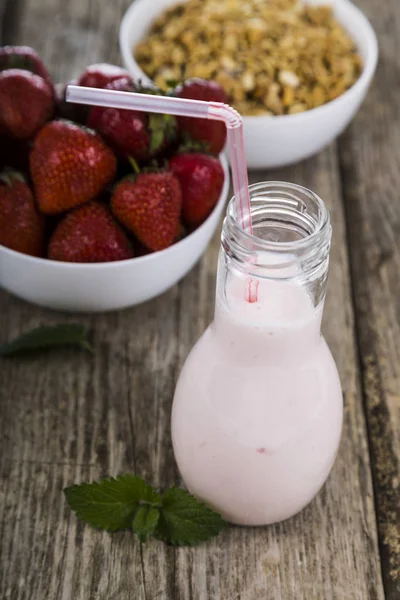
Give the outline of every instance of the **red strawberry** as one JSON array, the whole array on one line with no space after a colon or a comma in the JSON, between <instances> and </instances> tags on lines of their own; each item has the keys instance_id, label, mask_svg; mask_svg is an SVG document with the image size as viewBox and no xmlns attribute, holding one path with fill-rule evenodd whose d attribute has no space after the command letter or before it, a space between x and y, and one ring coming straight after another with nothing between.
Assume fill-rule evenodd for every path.
<instances>
[{"instance_id":1,"label":"red strawberry","mask_svg":"<svg viewBox=\"0 0 400 600\"><path fill-rule=\"evenodd\" d=\"M11 69L0 72L0 133L19 139L29 139L52 117L54 109L54 103L53 90L43 78L28 71L17 69Z\"/></svg>"},{"instance_id":2,"label":"red strawberry","mask_svg":"<svg viewBox=\"0 0 400 600\"><path fill-rule=\"evenodd\" d=\"M30 157L30 170L40 210L47 214L57 214L84 203L98 196L103 190L115 177L117 165L115 155L105 144L99 135L92 131L67 121L60 120L51 122L44 126L35 139Z\"/></svg>"},{"instance_id":3,"label":"red strawberry","mask_svg":"<svg viewBox=\"0 0 400 600\"><path fill-rule=\"evenodd\" d=\"M65 216L56 228L50 240L48 250L48 258L59 261L87 263L100 262L108 262L129 259L134 256L131 244L123 231L113 218L109 209L98 201L93 201L75 209Z\"/></svg>"},{"instance_id":4,"label":"red strawberry","mask_svg":"<svg viewBox=\"0 0 400 600\"><path fill-rule=\"evenodd\" d=\"M137 160L148 160L163 151L176 134L176 118L170 115L148 114L139 111L97 107L93 107L90 112L87 125L100 133L119 156L124 157L131 157ZM120 79L107 85L106 88L121 91L136 91L128 80Z\"/></svg>"},{"instance_id":5,"label":"red strawberry","mask_svg":"<svg viewBox=\"0 0 400 600\"><path fill-rule=\"evenodd\" d=\"M164 172L140 174L133 180L128 178L120 182L114 192L111 203L111 208L114 215L127 229L133 233L144 246L155 251L167 248L176 240L181 209L181 190L178 180L170 173Z\"/></svg>"},{"instance_id":6,"label":"red strawberry","mask_svg":"<svg viewBox=\"0 0 400 600\"><path fill-rule=\"evenodd\" d=\"M220 162L214 157L197 153L183 153L175 155L170 161L169 164L170 169L180 182L182 191L182 216L183 220L188 226L195 227L201 224L211 212L218 201L221 194L224 182L224 172Z\"/></svg>"},{"instance_id":7,"label":"red strawberry","mask_svg":"<svg viewBox=\"0 0 400 600\"><path fill-rule=\"evenodd\" d=\"M128 72L128 71L118 66L106 63L100 63L88 66L78 79L77 85L86 87L105 88L107 84L122 78L128 78L132 85L133 81Z\"/></svg>"},{"instance_id":8,"label":"red strawberry","mask_svg":"<svg viewBox=\"0 0 400 600\"><path fill-rule=\"evenodd\" d=\"M154 252L142 244L138 239L134 238L133 244L134 244L135 255L139 257L150 254ZM177 224L176 232L173 243L175 243L181 240L185 237L186 233L184 228L180 221L178 221Z\"/></svg>"},{"instance_id":9,"label":"red strawberry","mask_svg":"<svg viewBox=\"0 0 400 600\"><path fill-rule=\"evenodd\" d=\"M0 175L0 244L19 252L34 256L43 256L45 245L45 227L44 218L37 210L32 192L20 173L5 169Z\"/></svg>"},{"instance_id":10,"label":"red strawberry","mask_svg":"<svg viewBox=\"0 0 400 600\"><path fill-rule=\"evenodd\" d=\"M181 132L190 136L193 140L206 143L211 154L218 155L224 147L226 140L226 128L224 123L216 121L210 121L186 117L178 117L178 125ZM228 97L223 88L217 82L200 79L192 79L187 81L175 91L178 97L190 99L228 103Z\"/></svg>"},{"instance_id":11,"label":"red strawberry","mask_svg":"<svg viewBox=\"0 0 400 600\"><path fill-rule=\"evenodd\" d=\"M43 78L52 87L53 84L48 71L36 51L30 47L24 46L5 46L0 48L0 71L11 69L21 69L29 71Z\"/></svg>"}]
</instances>

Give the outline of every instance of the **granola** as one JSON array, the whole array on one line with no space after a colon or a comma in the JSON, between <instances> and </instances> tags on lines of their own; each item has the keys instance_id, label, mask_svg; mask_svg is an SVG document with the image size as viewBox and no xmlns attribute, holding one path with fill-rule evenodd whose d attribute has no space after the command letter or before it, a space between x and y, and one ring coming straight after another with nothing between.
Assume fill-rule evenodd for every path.
<instances>
[{"instance_id":1,"label":"granola","mask_svg":"<svg viewBox=\"0 0 400 600\"><path fill-rule=\"evenodd\" d=\"M135 58L145 73L162 89L167 89L172 81L179 83L189 78L196 77L216 80L225 88L233 105L244 115L278 115L298 113L320 106L338 97L354 84L360 75L363 65L354 43L335 19L330 6L311 6L295 0L190 0L186 3L175 6L161 15L154 23L146 39L135 48Z\"/></svg>"}]
</instances>

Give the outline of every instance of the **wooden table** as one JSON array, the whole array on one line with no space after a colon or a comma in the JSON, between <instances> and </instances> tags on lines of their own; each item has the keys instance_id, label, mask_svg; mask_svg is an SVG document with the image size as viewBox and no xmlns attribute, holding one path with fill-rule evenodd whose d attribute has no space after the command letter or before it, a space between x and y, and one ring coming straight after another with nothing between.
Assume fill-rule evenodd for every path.
<instances>
[{"instance_id":1,"label":"wooden table","mask_svg":"<svg viewBox=\"0 0 400 600\"><path fill-rule=\"evenodd\" d=\"M0 296L0 338L3 342L34 326L65 321L79 322L93 330L95 356L70 351L0 362L0 600L221 600L400 600L399 460L400 450L400 8L398 0L357 0L379 33L381 56L376 80L367 100L353 124L337 142L317 156L293 168L251 174L252 182L276 179L294 181L314 189L327 202L332 213L334 240L324 331L339 366L344 391L345 411L344 432L337 462L326 486L310 506L295 518L276 526L254 529L233 527L208 544L193 548L175 549L153 540L142 547L129 532L111 535L80 525L64 503L62 488L73 483L126 472L139 473L157 486L166 487L179 480L170 441L169 417L175 382L184 358L212 317L219 233L200 264L178 285L158 299L131 310L98 316L67 316L33 307L1 291ZM33 45L42 55L57 82L76 76L86 64L103 60L119 63L118 40L119 21L130 0L0 0L3 42Z\"/></svg>"}]
</instances>

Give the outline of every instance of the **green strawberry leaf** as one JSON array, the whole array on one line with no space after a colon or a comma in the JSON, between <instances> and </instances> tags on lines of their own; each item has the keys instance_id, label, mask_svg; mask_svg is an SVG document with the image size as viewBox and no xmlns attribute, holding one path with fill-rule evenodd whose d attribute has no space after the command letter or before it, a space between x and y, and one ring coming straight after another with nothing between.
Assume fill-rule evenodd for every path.
<instances>
[{"instance_id":1,"label":"green strawberry leaf","mask_svg":"<svg viewBox=\"0 0 400 600\"><path fill-rule=\"evenodd\" d=\"M178 148L177 152L180 153L194 152L195 153L210 154L210 146L208 142L192 139L188 133L183 133L182 140Z\"/></svg>"},{"instance_id":2,"label":"green strawberry leaf","mask_svg":"<svg viewBox=\"0 0 400 600\"><path fill-rule=\"evenodd\" d=\"M140 477L127 474L116 478L104 479L97 483L77 485L63 489L69 506L76 514L79 519L93 527L112 532L131 527L140 503L147 503L157 507L160 503L160 495ZM144 524L140 530L141 536L145 528Z\"/></svg>"},{"instance_id":3,"label":"green strawberry leaf","mask_svg":"<svg viewBox=\"0 0 400 600\"><path fill-rule=\"evenodd\" d=\"M226 523L219 514L199 501L186 491L177 487L172 487L165 492L162 497L160 512L160 516L155 531L155 536L173 545L195 545L199 543L204 542L217 535L226 527Z\"/></svg>"},{"instance_id":4,"label":"green strawberry leaf","mask_svg":"<svg viewBox=\"0 0 400 600\"><path fill-rule=\"evenodd\" d=\"M22 183L26 183L26 179L22 173L11 168L6 166L0 173L0 182L4 183L10 188L15 180Z\"/></svg>"},{"instance_id":5,"label":"green strawberry leaf","mask_svg":"<svg viewBox=\"0 0 400 600\"><path fill-rule=\"evenodd\" d=\"M155 153L162 148L165 140L171 140L175 137L177 125L175 117L171 115L154 114L149 114L149 119L148 124L151 136L150 147L150 152Z\"/></svg>"},{"instance_id":6,"label":"green strawberry leaf","mask_svg":"<svg viewBox=\"0 0 400 600\"><path fill-rule=\"evenodd\" d=\"M178 80L174 79L168 79L165 81L166 87L167 85L168 90L174 90L182 83Z\"/></svg>"},{"instance_id":7,"label":"green strawberry leaf","mask_svg":"<svg viewBox=\"0 0 400 600\"><path fill-rule=\"evenodd\" d=\"M135 176L140 174L141 171L139 166L137 162L133 157L129 156L128 159L129 162L133 170L133 172ZM131 174L130 177L132 177Z\"/></svg>"},{"instance_id":8,"label":"green strawberry leaf","mask_svg":"<svg viewBox=\"0 0 400 600\"><path fill-rule=\"evenodd\" d=\"M136 80L134 84L134 90L136 93L140 93L150 95L161 95L161 96L165 95L163 91L157 86L153 83L145 84L142 83L142 80Z\"/></svg>"},{"instance_id":9,"label":"green strawberry leaf","mask_svg":"<svg viewBox=\"0 0 400 600\"><path fill-rule=\"evenodd\" d=\"M152 153L156 152L162 147L164 140L164 133L162 129L151 129L151 133L150 152Z\"/></svg>"},{"instance_id":10,"label":"green strawberry leaf","mask_svg":"<svg viewBox=\"0 0 400 600\"><path fill-rule=\"evenodd\" d=\"M138 508L132 523L133 530L139 539L142 543L146 542L151 535L153 535L159 519L160 513L158 508L147 505L143 505Z\"/></svg>"},{"instance_id":11,"label":"green strawberry leaf","mask_svg":"<svg viewBox=\"0 0 400 600\"><path fill-rule=\"evenodd\" d=\"M56 347L71 346L80 347L92 352L92 349L88 341L85 330L82 326L75 324L62 324L60 325L39 327L30 331L7 343L0 346L0 356L11 356L23 353L47 349Z\"/></svg>"}]
</instances>

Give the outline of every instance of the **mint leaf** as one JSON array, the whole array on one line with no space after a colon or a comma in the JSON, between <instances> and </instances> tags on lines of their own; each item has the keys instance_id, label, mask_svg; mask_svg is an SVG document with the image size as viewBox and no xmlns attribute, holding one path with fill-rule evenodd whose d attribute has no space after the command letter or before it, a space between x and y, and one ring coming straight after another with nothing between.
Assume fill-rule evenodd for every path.
<instances>
[{"instance_id":1,"label":"mint leaf","mask_svg":"<svg viewBox=\"0 0 400 600\"><path fill-rule=\"evenodd\" d=\"M219 514L199 501L186 491L180 488L172 487L163 494L161 502L160 515L155 532L155 536L171 544L178 545L194 545L207 540L219 534L221 530L226 527L226 523Z\"/></svg>"},{"instance_id":2,"label":"mint leaf","mask_svg":"<svg viewBox=\"0 0 400 600\"><path fill-rule=\"evenodd\" d=\"M135 533L141 542L145 543L148 539L154 532L158 522L160 514L159 509L148 505L143 505L138 508L134 518L132 526Z\"/></svg>"},{"instance_id":3,"label":"mint leaf","mask_svg":"<svg viewBox=\"0 0 400 600\"><path fill-rule=\"evenodd\" d=\"M158 493L140 477L127 474L116 478L104 479L97 483L77 485L64 489L64 493L69 506L76 514L79 519L96 528L103 529L110 532L131 527L136 512L140 503L147 503L158 506L161 499Z\"/></svg>"},{"instance_id":4,"label":"mint leaf","mask_svg":"<svg viewBox=\"0 0 400 600\"><path fill-rule=\"evenodd\" d=\"M70 507L82 521L94 527L111 532L131 527L141 542L145 542L152 535L168 543L176 545L194 545L206 541L219 533L227 525L220 515L200 502L185 490L175 487L169 489L161 496L139 476L124 475L116 478L104 479L97 483L77 485L64 489L65 496Z\"/></svg>"},{"instance_id":5,"label":"mint leaf","mask_svg":"<svg viewBox=\"0 0 400 600\"><path fill-rule=\"evenodd\" d=\"M60 325L39 327L21 335L12 341L0 346L0 356L11 356L27 352L35 351L62 346L75 346L91 350L86 334L85 330L82 326L75 324L62 324Z\"/></svg>"}]
</instances>

